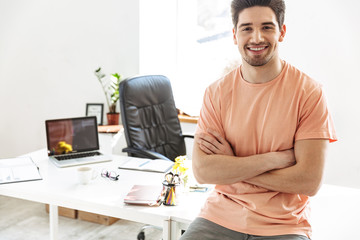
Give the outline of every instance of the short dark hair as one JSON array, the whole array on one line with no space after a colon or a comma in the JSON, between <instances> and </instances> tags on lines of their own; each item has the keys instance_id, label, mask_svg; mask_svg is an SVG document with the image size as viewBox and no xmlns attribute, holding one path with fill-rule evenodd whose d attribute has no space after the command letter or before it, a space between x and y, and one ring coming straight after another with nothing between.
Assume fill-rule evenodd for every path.
<instances>
[{"instance_id":1,"label":"short dark hair","mask_svg":"<svg viewBox=\"0 0 360 240\"><path fill-rule=\"evenodd\" d=\"M280 29L284 23L285 11L285 4L284 0L233 0L231 4L231 9L232 19L234 26L235 31L238 23L239 13L244 9L256 6L262 6L269 7L272 9L276 16L278 24Z\"/></svg>"}]
</instances>

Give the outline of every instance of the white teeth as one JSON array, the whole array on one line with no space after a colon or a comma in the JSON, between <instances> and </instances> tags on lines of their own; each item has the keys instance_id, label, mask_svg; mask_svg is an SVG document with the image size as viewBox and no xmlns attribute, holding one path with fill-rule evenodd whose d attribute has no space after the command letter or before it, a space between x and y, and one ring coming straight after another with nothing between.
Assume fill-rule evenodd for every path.
<instances>
[{"instance_id":1,"label":"white teeth","mask_svg":"<svg viewBox=\"0 0 360 240\"><path fill-rule=\"evenodd\" d=\"M249 48L250 50L255 51L260 51L266 48L264 47L260 47L262 48Z\"/></svg>"}]
</instances>

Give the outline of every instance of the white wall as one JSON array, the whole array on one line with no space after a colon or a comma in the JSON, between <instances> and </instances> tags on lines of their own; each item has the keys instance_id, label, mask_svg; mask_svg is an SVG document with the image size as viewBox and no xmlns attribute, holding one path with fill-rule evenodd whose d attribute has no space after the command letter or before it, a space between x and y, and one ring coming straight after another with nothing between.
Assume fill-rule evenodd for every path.
<instances>
[{"instance_id":1,"label":"white wall","mask_svg":"<svg viewBox=\"0 0 360 240\"><path fill-rule=\"evenodd\" d=\"M44 120L54 118L80 116L85 115L85 105L92 102L105 103L105 99L93 71L100 66L108 73L118 72L126 77L139 73L139 0L64 0L58 1L36 0L0 0L0 103L1 115L0 122L0 158L11 157L41 148L46 147Z\"/></svg>"},{"instance_id":2,"label":"white wall","mask_svg":"<svg viewBox=\"0 0 360 240\"><path fill-rule=\"evenodd\" d=\"M287 34L284 41L281 45L281 57L323 84L328 99L328 103L333 116L339 141L330 145L325 174L325 182L356 187L360 187L360 157L358 153L360 146L360 140L358 136L360 132L360 109L359 105L360 99L359 89L360 85L359 67L360 45L360 30L359 26L360 18L358 12L360 8L360 2L351 0L336 1L332 0L307 0L297 1L287 0L287 11L285 21L287 25Z\"/></svg>"},{"instance_id":3,"label":"white wall","mask_svg":"<svg viewBox=\"0 0 360 240\"><path fill-rule=\"evenodd\" d=\"M126 77L140 73L147 73L153 71L148 65L152 55L159 61L157 73L167 74L166 70L161 71L162 66L168 69L167 63L177 60L161 58L161 54L171 57L172 53L165 39L151 43L145 39L165 33L172 42L176 33L171 27L173 19L170 14L159 6L174 7L174 0L91 0L61 1L33 0L0 0L0 158L17 156L46 146L44 119L85 115L85 104L91 102L106 102L93 72L100 65L108 73L119 72ZM317 80L323 83L339 137L339 141L330 145L325 177L326 182L337 184L360 187L360 160L357 151L360 145L360 141L357 135L360 131L360 109L356 106L360 101L358 90L360 83L358 71L360 51L360 29L358 25L360 18L357 13L360 8L360 2L351 0L306 0L298 1L286 0L287 6L286 22L288 31L285 40L281 45L281 56L286 60ZM151 19L151 15L163 14L164 18ZM142 31L139 24L140 20L144 25ZM153 3L157 7L149 9ZM154 32L148 31L151 26Z\"/></svg>"},{"instance_id":4,"label":"white wall","mask_svg":"<svg viewBox=\"0 0 360 240\"><path fill-rule=\"evenodd\" d=\"M140 37L140 64L139 74L161 74L167 76L170 80L174 79L173 77L176 70L176 50L177 38L176 40L177 32L176 24L177 18L176 12L177 4L177 0L140 0L140 7L139 11L140 23L140 31L139 29Z\"/></svg>"}]
</instances>

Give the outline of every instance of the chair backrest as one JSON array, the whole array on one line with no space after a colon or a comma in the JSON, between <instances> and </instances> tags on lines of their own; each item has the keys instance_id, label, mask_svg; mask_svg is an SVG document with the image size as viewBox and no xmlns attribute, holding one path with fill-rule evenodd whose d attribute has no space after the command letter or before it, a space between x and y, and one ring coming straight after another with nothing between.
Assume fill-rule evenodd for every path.
<instances>
[{"instance_id":1,"label":"chair backrest","mask_svg":"<svg viewBox=\"0 0 360 240\"><path fill-rule=\"evenodd\" d=\"M126 140L128 147L132 147L154 151L159 153L174 161L177 156L186 154L185 142L182 133L173 96L171 85L167 77L159 75L149 75L147 76L140 76L127 79L122 81L119 88L121 116L123 126ZM128 154L134 157L135 154Z\"/></svg>"}]
</instances>

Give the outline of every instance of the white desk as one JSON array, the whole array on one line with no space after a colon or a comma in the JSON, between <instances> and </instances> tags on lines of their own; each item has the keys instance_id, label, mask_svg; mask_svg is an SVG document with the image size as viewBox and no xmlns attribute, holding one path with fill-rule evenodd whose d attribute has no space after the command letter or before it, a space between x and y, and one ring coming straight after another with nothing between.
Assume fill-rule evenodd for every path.
<instances>
[{"instance_id":1,"label":"white desk","mask_svg":"<svg viewBox=\"0 0 360 240\"><path fill-rule=\"evenodd\" d=\"M73 167L60 169L47 160L46 151L42 150L30 154L34 161L39 167L43 180L37 181L18 183L0 185L0 194L3 195L37 202L49 204L50 216L50 239L53 240L57 239L58 223L58 217L57 206L65 207L129 220L163 227L163 239L170 239L170 222L169 207L162 206L158 207L147 207L126 205L123 202L124 197L134 184L160 184L163 180L163 174L147 172L120 170L116 169L119 164L127 156L119 156L120 160L115 160L111 162L95 164L91 165L100 172L104 168L108 170L115 170L120 174L119 181L112 181L98 176L94 181L87 185L79 185L76 171L78 167Z\"/></svg>"},{"instance_id":2,"label":"white desk","mask_svg":"<svg viewBox=\"0 0 360 240\"><path fill-rule=\"evenodd\" d=\"M178 206L145 207L125 205L122 200L134 184L154 184L161 183L163 179L163 174L137 171L117 170L116 168L122 160L119 159L112 162L91 165L100 172L104 167L108 170L116 170L120 175L119 181L115 182L99 177L88 185L78 185L76 171L77 167L59 169L47 160L45 149L30 154L40 168L43 180L38 181L0 185L0 194L12 197L50 204L50 240L57 239L58 221L57 206L60 206L129 220L163 227L163 239L179 239L180 229L186 229L191 221L197 216L208 194L196 193L190 193L182 195ZM329 185L324 185L317 195L311 199L312 207L313 240L358 239L358 234L357 230L360 226L358 219L360 215L360 189L356 189Z\"/></svg>"},{"instance_id":3,"label":"white desk","mask_svg":"<svg viewBox=\"0 0 360 240\"><path fill-rule=\"evenodd\" d=\"M360 224L359 220L360 212L360 189L349 188L345 187L324 184L316 196L315 196L310 199L311 207L311 222L313 230L313 234L312 239L317 240L327 240L350 239L360 239L358 231ZM186 199L186 203L183 205L176 206L171 214L171 239L178 239L182 229L186 230L188 226L197 215L197 211L193 210L201 207L206 196L200 196L196 197L198 201L193 201L190 199ZM192 209L186 209L187 206L191 206L192 203Z\"/></svg>"},{"instance_id":4,"label":"white desk","mask_svg":"<svg viewBox=\"0 0 360 240\"><path fill-rule=\"evenodd\" d=\"M358 231L360 224L359 218L360 214L360 189L350 188L324 184L317 195L311 199L312 215L313 239L315 240L360 239Z\"/></svg>"}]
</instances>

